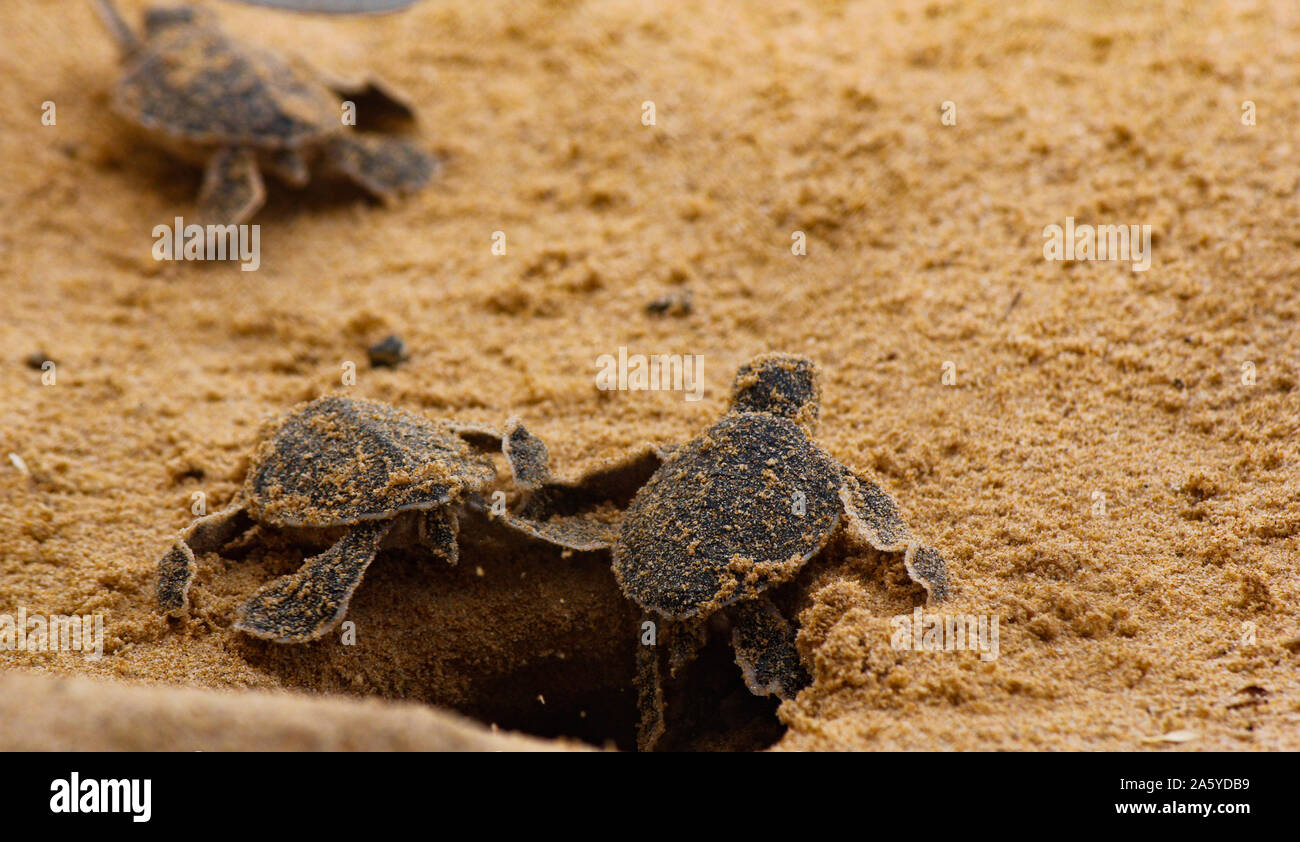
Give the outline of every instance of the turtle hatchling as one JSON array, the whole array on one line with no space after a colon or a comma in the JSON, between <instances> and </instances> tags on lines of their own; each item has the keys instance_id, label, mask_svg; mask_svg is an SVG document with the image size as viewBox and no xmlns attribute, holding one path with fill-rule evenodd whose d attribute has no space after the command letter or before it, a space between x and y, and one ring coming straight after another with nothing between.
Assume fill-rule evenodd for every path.
<instances>
[{"instance_id":1,"label":"turtle hatchling","mask_svg":"<svg viewBox=\"0 0 1300 842\"><path fill-rule=\"evenodd\" d=\"M344 122L343 101L351 101L362 113L413 120L413 111L403 98L377 80L355 83L322 79L304 67L270 51L239 42L228 35L208 10L186 6L152 8L145 13L143 32L139 35L126 24L112 0L95 0L101 15L121 48L125 72L112 98L114 109L175 155L206 167L199 198L199 215L209 224L239 224L253 215L264 203L263 169L295 187L306 185L313 167L348 179L384 201L425 187L436 171L435 159L407 139L356 131Z\"/></svg>"},{"instance_id":2,"label":"turtle hatchling","mask_svg":"<svg viewBox=\"0 0 1300 842\"><path fill-rule=\"evenodd\" d=\"M217 552L254 527L294 532L306 543L332 543L327 550L307 559L297 572L278 578L260 589L241 609L235 628L257 637L283 643L299 643L319 638L342 620L351 597L378 551L386 547L419 545L451 564L458 562L458 514L463 503L497 476L491 459L467 442L476 435L475 428L459 427L373 401L328 395L303 405L272 425L252 458L243 487L229 507L193 522L159 563L157 593L161 608L172 616L186 612L197 553Z\"/></svg>"},{"instance_id":3,"label":"turtle hatchling","mask_svg":"<svg viewBox=\"0 0 1300 842\"><path fill-rule=\"evenodd\" d=\"M810 680L795 645L796 630L769 595L772 589L792 580L841 528L852 539L884 552L902 552L908 575L925 589L930 601L944 600L950 587L945 562L937 551L914 540L891 497L875 483L838 462L812 440L820 409L819 371L811 359L774 352L754 358L738 369L728 412L704 434L671 452L659 452L662 461L619 517L584 518L551 503L582 483L550 481L545 445L515 422L506 432L506 454L522 487L536 489L523 506L503 519L537 537L572 550L611 549L613 571L622 591L655 621L659 629L657 646L639 646L640 746L651 749L665 732L664 682L694 659L707 636L708 624L719 617L729 625L735 660L751 694L790 699Z\"/></svg>"}]
</instances>

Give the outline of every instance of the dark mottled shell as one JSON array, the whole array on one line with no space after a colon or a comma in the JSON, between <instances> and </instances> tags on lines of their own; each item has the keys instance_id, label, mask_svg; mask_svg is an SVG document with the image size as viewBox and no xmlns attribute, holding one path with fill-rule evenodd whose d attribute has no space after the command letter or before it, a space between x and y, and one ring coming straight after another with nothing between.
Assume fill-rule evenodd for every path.
<instances>
[{"instance_id":1,"label":"dark mottled shell","mask_svg":"<svg viewBox=\"0 0 1300 842\"><path fill-rule=\"evenodd\" d=\"M233 144L263 148L293 148L341 130L339 100L331 91L307 73L267 51L233 41L214 23L197 21L192 24L169 26L150 37L140 54L130 60L115 99L115 106L126 116L149 128L189 141L210 144Z\"/></svg>"},{"instance_id":2,"label":"dark mottled shell","mask_svg":"<svg viewBox=\"0 0 1300 842\"><path fill-rule=\"evenodd\" d=\"M456 498L466 489L477 489L494 478L496 472L489 459L475 452L446 426L378 402L333 396L320 398L289 414L258 448L245 487L250 512L256 520L275 526L334 526L386 518L406 510L431 508Z\"/></svg>"},{"instance_id":3,"label":"dark mottled shell","mask_svg":"<svg viewBox=\"0 0 1300 842\"><path fill-rule=\"evenodd\" d=\"M628 508L614 552L613 568L625 593L643 607L675 619L705 614L790 579L823 545L837 525L843 507L838 493L843 481L840 467L791 420L770 414L741 412L727 415L709 431L677 452L640 490Z\"/></svg>"}]
</instances>

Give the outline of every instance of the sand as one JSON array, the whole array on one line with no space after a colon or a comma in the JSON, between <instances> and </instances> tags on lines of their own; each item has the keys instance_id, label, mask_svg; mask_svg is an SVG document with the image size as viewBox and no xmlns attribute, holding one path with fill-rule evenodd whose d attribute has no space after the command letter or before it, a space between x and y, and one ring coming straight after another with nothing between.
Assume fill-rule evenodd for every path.
<instances>
[{"instance_id":1,"label":"sand","mask_svg":"<svg viewBox=\"0 0 1300 842\"><path fill-rule=\"evenodd\" d=\"M629 612L599 554L562 555L472 526L454 570L407 553L380 557L353 602L358 645L275 646L230 632L236 607L266 580L295 569L305 549L273 541L200 563L191 619L169 622L153 607L153 566L191 516L196 491L217 508L240 487L259 425L301 401L334 392L376 399L435 416L497 425L516 413L549 444L554 465L574 474L645 441L685 441L720 416L737 365L768 349L809 354L824 368L821 444L889 489L916 532L947 557L956 593L939 611L1000 617L1000 656L891 649L889 619L920 604L897 558L842 546L801 598L801 642L814 683L780 710L775 749L1300 750L1296 558L1300 549L1300 228L1297 224L1298 15L1290 3L899 2L424 2L401 16L345 21L208 3L231 28L344 74L373 69L407 90L421 113L419 139L447 161L435 186L389 208L328 183L297 192L273 181L261 223L261 267L154 261L152 227L193 212L200 172L155 150L106 109L117 57L88 4L47 1L11 5L0 38L0 297L0 613L103 614L105 656L0 651L5 703L0 748L70 748L85 735L60 726L99 692L121 701L95 748L192 748L210 711L220 710L237 732L205 747L490 747L488 730L428 708L452 708L485 724L625 746L635 718ZM597 357L619 349L704 355L702 401L671 392L597 391ZM1044 260L1043 228L1067 223L1151 225L1152 262ZM395 332L411 353L397 368L370 369L364 349ZM165 710L175 740L146 737L132 723ZM309 738L293 726L318 705L330 722ZM688 291L691 306L654 314L646 305ZM30 363L32 353L56 362L54 386ZM42 125L42 102L56 103L57 125Z\"/></svg>"}]
</instances>

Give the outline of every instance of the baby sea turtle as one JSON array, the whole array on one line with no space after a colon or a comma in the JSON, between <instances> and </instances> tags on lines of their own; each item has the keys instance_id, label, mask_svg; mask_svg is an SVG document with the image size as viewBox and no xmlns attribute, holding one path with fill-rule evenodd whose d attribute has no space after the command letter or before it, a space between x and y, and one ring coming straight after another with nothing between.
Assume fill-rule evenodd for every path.
<instances>
[{"instance_id":1,"label":"baby sea turtle","mask_svg":"<svg viewBox=\"0 0 1300 842\"><path fill-rule=\"evenodd\" d=\"M342 99L362 102L376 113L414 118L410 106L378 80L357 84L319 80L316 75L274 53L230 39L207 10L185 6L151 8L145 15L142 36L129 29L111 0L96 0L100 12L122 50L125 72L113 96L113 108L175 154L206 167L199 200L200 213L206 223L239 224L254 214L266 198L261 173L265 168L296 188L307 184L312 164L351 180L376 197L387 200L426 186L435 172L435 160L408 140L356 132L343 123Z\"/></svg>"},{"instance_id":2,"label":"baby sea turtle","mask_svg":"<svg viewBox=\"0 0 1300 842\"><path fill-rule=\"evenodd\" d=\"M692 661L705 640L708 620L725 611L737 664L751 693L791 699L809 680L795 645L795 630L767 593L790 580L824 547L838 528L879 551L902 552L909 576L925 588L931 601L943 600L950 589L945 564L938 551L914 541L891 496L867 478L840 464L812 440L820 405L819 373L814 363L805 357L774 353L756 357L739 368L728 413L701 436L674 451L659 454L663 460L620 517L586 518L566 512L557 515L548 500L560 484L549 482L545 445L516 423L507 432L507 454L515 472L544 493L541 506L530 499L522 512L506 514L506 520L538 537L572 550L611 549L613 571L625 595L659 621L658 647L638 646L642 719L639 739L643 748L652 747L664 731L663 680Z\"/></svg>"},{"instance_id":3,"label":"baby sea turtle","mask_svg":"<svg viewBox=\"0 0 1300 842\"><path fill-rule=\"evenodd\" d=\"M451 564L458 562L458 506L497 476L489 457L473 449L466 439L479 434L472 428L460 428L374 401L330 396L307 403L273 424L252 458L244 485L228 508L195 521L159 562L157 596L163 610L177 616L188 608L188 591L195 574L195 553L217 552L255 525L299 533L305 541L334 540L327 550L306 560L301 569L265 585L242 607L235 627L253 636L289 644L321 637L343 618L352 595L379 549L396 545L421 545Z\"/></svg>"}]
</instances>

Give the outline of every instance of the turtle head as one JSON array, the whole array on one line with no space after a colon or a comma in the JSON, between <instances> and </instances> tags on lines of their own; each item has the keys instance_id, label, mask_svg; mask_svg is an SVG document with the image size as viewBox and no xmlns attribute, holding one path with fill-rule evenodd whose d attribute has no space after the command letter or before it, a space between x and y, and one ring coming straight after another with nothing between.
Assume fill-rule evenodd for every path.
<instances>
[{"instance_id":1,"label":"turtle head","mask_svg":"<svg viewBox=\"0 0 1300 842\"><path fill-rule=\"evenodd\" d=\"M170 28L178 26L184 26L211 19L211 14L205 10L187 6L177 6L171 7L162 6L150 8L144 15L144 27L146 37L153 37Z\"/></svg>"},{"instance_id":2,"label":"turtle head","mask_svg":"<svg viewBox=\"0 0 1300 842\"><path fill-rule=\"evenodd\" d=\"M820 402L819 370L813 361L803 356L781 353L768 353L753 358L739 368L733 387L730 412L762 412L787 418L797 423L811 434L817 424Z\"/></svg>"}]
</instances>

